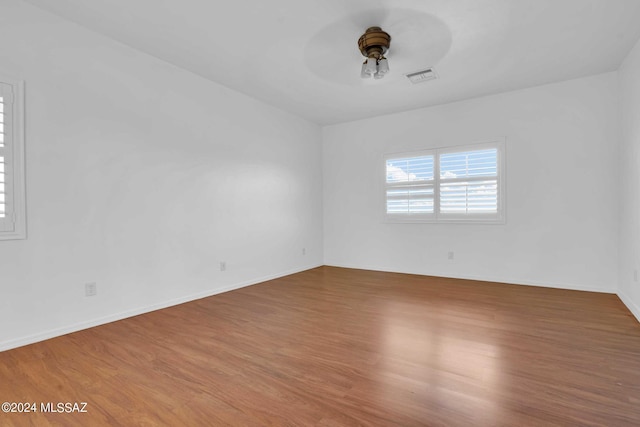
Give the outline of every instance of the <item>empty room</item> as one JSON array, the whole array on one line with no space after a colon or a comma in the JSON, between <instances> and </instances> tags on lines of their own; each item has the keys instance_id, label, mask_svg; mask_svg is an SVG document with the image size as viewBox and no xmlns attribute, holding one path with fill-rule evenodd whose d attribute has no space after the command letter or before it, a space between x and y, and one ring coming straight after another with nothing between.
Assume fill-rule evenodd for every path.
<instances>
[{"instance_id":1,"label":"empty room","mask_svg":"<svg viewBox=\"0 0 640 427\"><path fill-rule=\"evenodd\" d=\"M287 0L228 2L198 0L0 0L0 426L639 426L640 415L640 0Z\"/></svg>"}]
</instances>

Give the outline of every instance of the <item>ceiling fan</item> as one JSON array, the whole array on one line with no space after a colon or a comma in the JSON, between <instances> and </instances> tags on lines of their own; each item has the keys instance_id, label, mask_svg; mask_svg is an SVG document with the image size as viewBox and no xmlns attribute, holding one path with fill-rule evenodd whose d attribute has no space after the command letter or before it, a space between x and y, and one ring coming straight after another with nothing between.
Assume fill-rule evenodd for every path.
<instances>
[{"instance_id":1,"label":"ceiling fan","mask_svg":"<svg viewBox=\"0 0 640 427\"><path fill-rule=\"evenodd\" d=\"M368 28L362 36L358 40L358 46L362 55L367 58L362 65L361 74L361 78L367 78L382 79L389 71L388 59L383 55L389 50L391 39L390 35L379 27L375 26Z\"/></svg>"},{"instance_id":2,"label":"ceiling fan","mask_svg":"<svg viewBox=\"0 0 640 427\"><path fill-rule=\"evenodd\" d=\"M382 82L390 84L399 81L406 82L406 78L417 71L427 69L434 66L444 57L451 47L452 39L451 31L445 23L435 16L419 9L391 8L353 10L347 16L324 27L312 37L305 47L305 61L308 68L320 78L335 83L352 86L359 86L367 82ZM360 73L348 71L353 69L350 64L361 55L366 59L359 69ZM357 40L357 51L354 44Z\"/></svg>"}]
</instances>

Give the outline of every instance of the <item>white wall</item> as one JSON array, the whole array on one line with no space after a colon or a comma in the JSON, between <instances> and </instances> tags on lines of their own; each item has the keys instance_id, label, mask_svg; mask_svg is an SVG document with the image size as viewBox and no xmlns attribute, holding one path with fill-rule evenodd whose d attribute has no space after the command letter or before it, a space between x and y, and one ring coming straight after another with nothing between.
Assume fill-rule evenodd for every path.
<instances>
[{"instance_id":1,"label":"white wall","mask_svg":"<svg viewBox=\"0 0 640 427\"><path fill-rule=\"evenodd\" d=\"M0 242L0 350L79 328L322 264L321 131L317 126L201 78L15 0L0 0L0 73L26 80L27 130L27 178L28 240ZM98 296L84 297L84 283L97 282ZM227 271L220 273L218 261L227 261Z\"/></svg>"},{"instance_id":2,"label":"white wall","mask_svg":"<svg viewBox=\"0 0 640 427\"><path fill-rule=\"evenodd\" d=\"M616 72L397 114L327 127L323 129L325 264L332 265L442 276L615 292L617 287L618 114ZM439 224L396 224L383 222L383 154L463 144L499 136L506 137L507 221L505 225ZM447 251L455 251L455 260L447 260Z\"/></svg>"},{"instance_id":3,"label":"white wall","mask_svg":"<svg viewBox=\"0 0 640 427\"><path fill-rule=\"evenodd\" d=\"M619 276L620 280L620 288L618 294L640 321L640 285L639 278L634 277L634 269L640 276L640 135L640 41L630 53L619 70L619 79L621 123L620 176L621 189L620 206L620 226L619 230L620 250Z\"/></svg>"},{"instance_id":4,"label":"white wall","mask_svg":"<svg viewBox=\"0 0 640 427\"><path fill-rule=\"evenodd\" d=\"M141 312L322 264L324 214L324 263L330 265L615 292L620 272L620 296L640 318L640 285L633 281L633 269L640 269L640 121L640 46L635 48L620 71L622 150L618 153L619 126L616 72L607 74L324 128L322 136L319 127L177 68L15 0L0 0L0 72L27 81L27 144L29 239L22 241L0 241L0 350ZM461 144L503 135L507 142L507 223L503 225L392 224L383 222L382 154ZM98 297L84 298L84 283L97 282ZM226 261L229 269L220 273L217 262ZM455 260L447 260L447 251L455 251Z\"/></svg>"}]
</instances>

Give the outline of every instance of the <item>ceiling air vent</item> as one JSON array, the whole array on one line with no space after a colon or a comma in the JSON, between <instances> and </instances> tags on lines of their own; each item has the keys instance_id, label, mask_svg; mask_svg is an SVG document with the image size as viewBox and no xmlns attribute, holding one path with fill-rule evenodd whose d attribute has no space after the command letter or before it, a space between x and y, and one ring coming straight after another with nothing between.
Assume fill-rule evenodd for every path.
<instances>
[{"instance_id":1,"label":"ceiling air vent","mask_svg":"<svg viewBox=\"0 0 640 427\"><path fill-rule=\"evenodd\" d=\"M432 80L437 78L437 75L433 69L433 68L423 70L407 74L406 76L412 84L416 84Z\"/></svg>"}]
</instances>

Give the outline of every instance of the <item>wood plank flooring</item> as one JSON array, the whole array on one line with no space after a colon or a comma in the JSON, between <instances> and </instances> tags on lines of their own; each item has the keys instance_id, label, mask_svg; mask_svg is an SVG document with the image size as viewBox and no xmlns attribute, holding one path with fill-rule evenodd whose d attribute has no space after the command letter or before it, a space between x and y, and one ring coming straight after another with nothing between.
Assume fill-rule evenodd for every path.
<instances>
[{"instance_id":1,"label":"wood plank flooring","mask_svg":"<svg viewBox=\"0 0 640 427\"><path fill-rule=\"evenodd\" d=\"M0 402L36 402L38 413L0 413L0 426L358 426L640 426L640 325L615 295L323 267L302 273L0 353ZM86 413L41 413L40 403L87 402Z\"/></svg>"}]
</instances>

